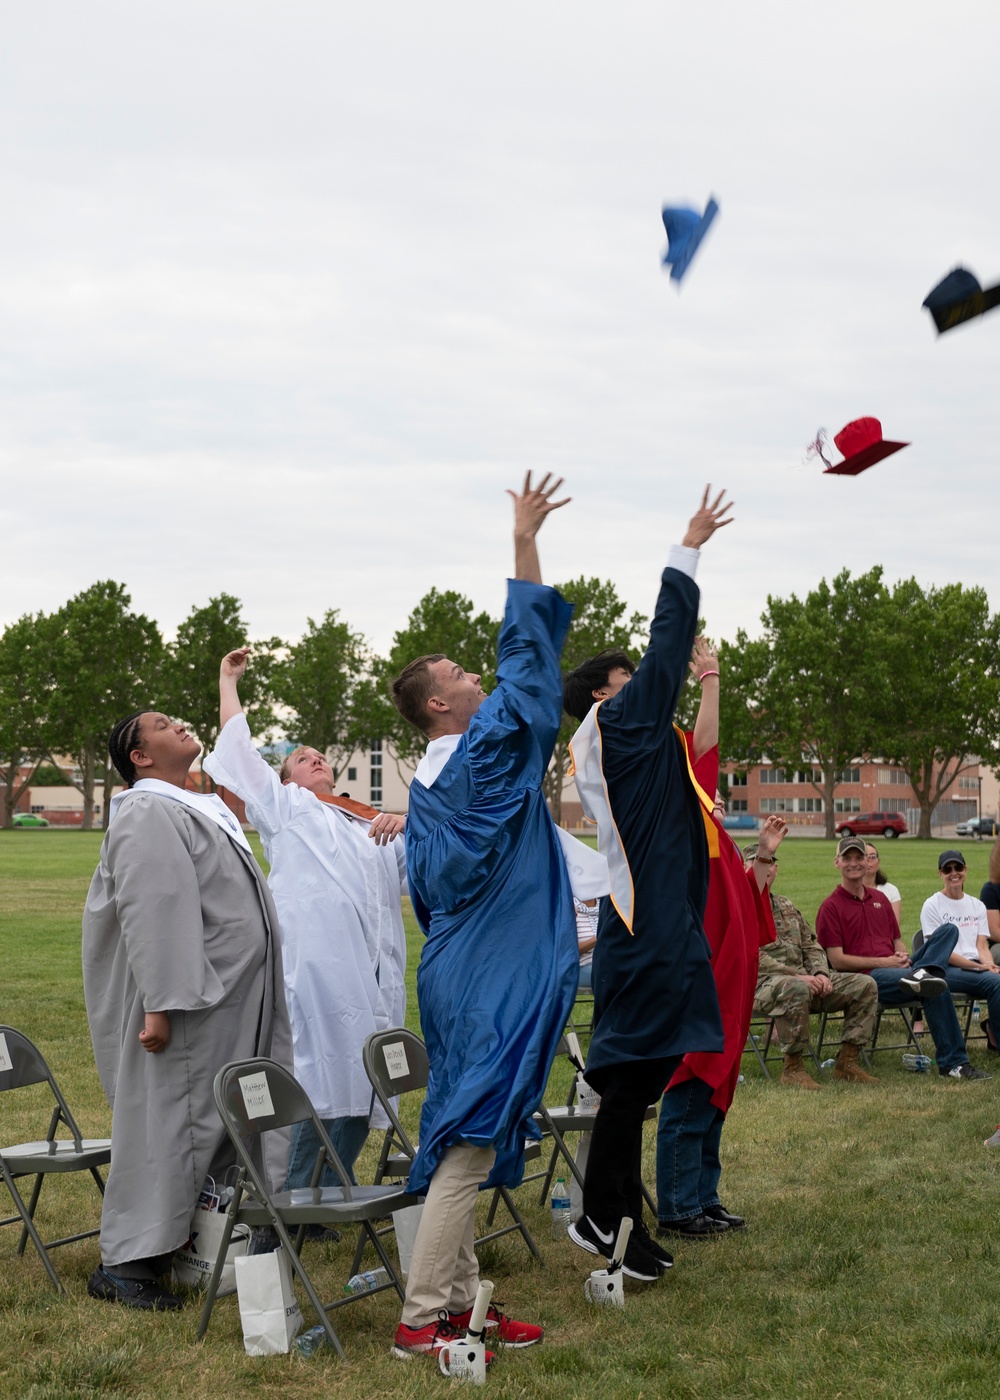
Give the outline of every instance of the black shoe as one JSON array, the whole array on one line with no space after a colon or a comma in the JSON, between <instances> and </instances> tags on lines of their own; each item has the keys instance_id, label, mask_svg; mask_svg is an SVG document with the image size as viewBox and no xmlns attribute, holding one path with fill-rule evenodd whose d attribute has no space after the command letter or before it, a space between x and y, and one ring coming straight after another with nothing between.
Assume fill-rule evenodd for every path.
<instances>
[{"instance_id":1,"label":"black shoe","mask_svg":"<svg viewBox=\"0 0 1000 1400\"><path fill-rule=\"evenodd\" d=\"M1000 1055L1000 1051L994 1039L992 1027L987 1017L980 1021L980 1029L986 1036L986 1046L987 1052L996 1055Z\"/></svg>"},{"instance_id":2,"label":"black shoe","mask_svg":"<svg viewBox=\"0 0 1000 1400\"><path fill-rule=\"evenodd\" d=\"M968 1061L949 1069L939 1068L939 1074L944 1077L966 1080L989 1080L993 1076L972 1066Z\"/></svg>"},{"instance_id":3,"label":"black shoe","mask_svg":"<svg viewBox=\"0 0 1000 1400\"><path fill-rule=\"evenodd\" d=\"M703 1213L690 1219L673 1222L666 1221L658 1224L657 1233L660 1237L670 1235L699 1240L714 1238L731 1228L726 1222Z\"/></svg>"},{"instance_id":4,"label":"black shoe","mask_svg":"<svg viewBox=\"0 0 1000 1400\"><path fill-rule=\"evenodd\" d=\"M641 1242L632 1234L628 1240L622 1265L622 1272L627 1276L640 1281L650 1282L658 1279L665 1270L661 1265L661 1261L646 1250Z\"/></svg>"},{"instance_id":5,"label":"black shoe","mask_svg":"<svg viewBox=\"0 0 1000 1400\"><path fill-rule=\"evenodd\" d=\"M305 1240L311 1242L338 1243L342 1237L340 1232L334 1228L316 1224L311 1224L306 1227Z\"/></svg>"},{"instance_id":6,"label":"black shoe","mask_svg":"<svg viewBox=\"0 0 1000 1400\"><path fill-rule=\"evenodd\" d=\"M569 1238L579 1246L594 1254L602 1255L609 1261L612 1257L617 1231L613 1229L603 1230L596 1226L589 1216L583 1215L579 1220L570 1224L568 1231Z\"/></svg>"},{"instance_id":7,"label":"black shoe","mask_svg":"<svg viewBox=\"0 0 1000 1400\"><path fill-rule=\"evenodd\" d=\"M657 1263L661 1272L665 1272L673 1266L673 1258L656 1240L642 1221L633 1226L632 1238L637 1238L640 1245Z\"/></svg>"},{"instance_id":8,"label":"black shoe","mask_svg":"<svg viewBox=\"0 0 1000 1400\"><path fill-rule=\"evenodd\" d=\"M732 1230L746 1228L746 1219L731 1213L719 1204L705 1208L704 1214L717 1221L723 1222Z\"/></svg>"},{"instance_id":9,"label":"black shoe","mask_svg":"<svg viewBox=\"0 0 1000 1400\"><path fill-rule=\"evenodd\" d=\"M934 975L926 968L919 968L908 973L900 978L899 985L909 991L913 996L923 999L931 999L943 994L947 989L947 983L945 979Z\"/></svg>"},{"instance_id":10,"label":"black shoe","mask_svg":"<svg viewBox=\"0 0 1000 1400\"><path fill-rule=\"evenodd\" d=\"M183 1306L179 1298L168 1292L153 1280L125 1279L109 1273L101 1266L94 1273L87 1283L87 1291L90 1296L100 1300L118 1303L125 1306L148 1310L177 1310Z\"/></svg>"}]
</instances>

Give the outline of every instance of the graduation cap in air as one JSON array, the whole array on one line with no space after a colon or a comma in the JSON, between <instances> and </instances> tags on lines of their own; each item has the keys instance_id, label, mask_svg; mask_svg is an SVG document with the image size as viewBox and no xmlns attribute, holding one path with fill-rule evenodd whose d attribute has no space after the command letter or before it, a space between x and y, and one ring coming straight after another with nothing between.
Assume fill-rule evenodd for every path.
<instances>
[{"instance_id":1,"label":"graduation cap in air","mask_svg":"<svg viewBox=\"0 0 1000 1400\"><path fill-rule=\"evenodd\" d=\"M808 456L818 456L826 464L824 474L857 475L884 458L909 445L905 442L884 440L880 421L873 417L864 417L847 424L834 438L835 445L843 455L844 460L835 464L830 462L823 452L825 430L820 429L816 439L809 447Z\"/></svg>"},{"instance_id":2,"label":"graduation cap in air","mask_svg":"<svg viewBox=\"0 0 1000 1400\"><path fill-rule=\"evenodd\" d=\"M671 265L670 278L678 282L684 277L689 265L719 209L716 199L710 198L703 215L688 207L663 207L662 217L668 240L668 248L662 259L663 265Z\"/></svg>"},{"instance_id":3,"label":"graduation cap in air","mask_svg":"<svg viewBox=\"0 0 1000 1400\"><path fill-rule=\"evenodd\" d=\"M923 301L922 306L930 311L939 333L943 333L966 321L1000 305L1000 284L984 291L976 277L966 269L958 266L937 284Z\"/></svg>"}]
</instances>

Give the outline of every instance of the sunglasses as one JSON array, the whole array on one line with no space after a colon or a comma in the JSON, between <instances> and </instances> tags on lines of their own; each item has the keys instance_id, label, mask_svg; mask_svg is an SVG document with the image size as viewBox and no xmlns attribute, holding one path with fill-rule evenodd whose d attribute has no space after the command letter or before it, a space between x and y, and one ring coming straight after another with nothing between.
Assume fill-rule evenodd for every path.
<instances>
[{"instance_id":1,"label":"sunglasses","mask_svg":"<svg viewBox=\"0 0 1000 1400\"><path fill-rule=\"evenodd\" d=\"M942 867L942 873L947 874L963 872L966 868L964 865L958 865L954 863L950 863Z\"/></svg>"}]
</instances>

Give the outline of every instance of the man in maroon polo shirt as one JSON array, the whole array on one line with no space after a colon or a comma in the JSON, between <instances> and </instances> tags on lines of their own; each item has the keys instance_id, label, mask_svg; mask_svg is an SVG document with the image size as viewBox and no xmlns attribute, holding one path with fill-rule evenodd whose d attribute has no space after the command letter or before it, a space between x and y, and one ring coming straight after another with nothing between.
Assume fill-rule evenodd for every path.
<instances>
[{"instance_id":1,"label":"man in maroon polo shirt","mask_svg":"<svg viewBox=\"0 0 1000 1400\"><path fill-rule=\"evenodd\" d=\"M906 951L893 910L878 890L864 887L866 847L862 838L846 836L839 843L835 860L842 882L819 908L816 923L817 937L835 971L868 973L877 983L880 1003L899 1006L919 997L926 1002L923 1011L935 1043L939 1074L958 1079L987 1079L991 1076L971 1066L944 972L959 937L956 926L945 923L935 930L912 959Z\"/></svg>"}]
</instances>

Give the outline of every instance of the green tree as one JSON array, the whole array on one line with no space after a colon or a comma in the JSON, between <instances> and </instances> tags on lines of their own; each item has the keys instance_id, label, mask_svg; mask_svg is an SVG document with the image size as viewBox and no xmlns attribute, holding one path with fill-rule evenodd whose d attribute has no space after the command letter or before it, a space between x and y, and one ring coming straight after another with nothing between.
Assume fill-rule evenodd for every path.
<instances>
[{"instance_id":1,"label":"green tree","mask_svg":"<svg viewBox=\"0 0 1000 1400\"><path fill-rule=\"evenodd\" d=\"M643 642L648 635L648 618L638 610L627 616L627 604L620 599L612 581L583 576L556 586L563 597L574 605L574 613L561 658L561 668L564 675L599 652L611 649L626 651L636 662ZM570 761L569 743L578 726L578 721L564 712L562 724L543 786L555 821L558 825L562 820L561 801Z\"/></svg>"},{"instance_id":2,"label":"green tree","mask_svg":"<svg viewBox=\"0 0 1000 1400\"><path fill-rule=\"evenodd\" d=\"M296 744L309 744L326 752L336 776L352 752L374 737L369 731L371 699L368 688L362 688L370 672L372 657L363 635L353 632L335 609L329 609L319 624L307 618L307 629L299 642L289 648L287 657L275 666L274 689L275 699L292 712L284 724L289 739Z\"/></svg>"},{"instance_id":3,"label":"green tree","mask_svg":"<svg viewBox=\"0 0 1000 1400\"><path fill-rule=\"evenodd\" d=\"M426 745L424 737L400 717L391 700L390 688L393 678L410 662L423 655L441 653L472 672L482 674L482 685L488 692L495 682L496 647L500 623L485 612L475 613L471 600L456 592L431 589L411 612L406 626L395 634L389 656L373 662L371 681L359 687L356 708L360 730L367 728L367 738L382 737L397 766L403 761L415 761L422 755Z\"/></svg>"},{"instance_id":4,"label":"green tree","mask_svg":"<svg viewBox=\"0 0 1000 1400\"><path fill-rule=\"evenodd\" d=\"M108 738L115 723L127 713L151 703L162 660L162 638L155 622L130 610L131 598L124 585L108 580L95 583L68 601L47 624L49 692L46 727L48 753L70 755L75 769L67 775L84 797L83 829L91 829L93 823L94 789L99 764L104 766L104 819L106 824L114 775L110 765L104 763Z\"/></svg>"},{"instance_id":5,"label":"green tree","mask_svg":"<svg viewBox=\"0 0 1000 1400\"><path fill-rule=\"evenodd\" d=\"M6 629L0 638L0 780L4 785L3 826L10 827L18 799L30 783L47 747L45 724L48 695L48 621L43 614L26 614ZM28 769L25 778L20 776L22 769Z\"/></svg>"},{"instance_id":6,"label":"green tree","mask_svg":"<svg viewBox=\"0 0 1000 1400\"><path fill-rule=\"evenodd\" d=\"M883 703L890 690L884 646L888 592L883 582L879 566L853 579L846 569L829 584L824 580L802 600L792 594L787 600L769 596L762 620L764 636L741 661L731 648L724 649L725 668L721 667L730 733L725 746L738 757L765 753L774 763L793 770L822 768L822 780L810 784L824 799L826 836L832 839L835 826L834 797L838 773L860 755L874 751L878 741Z\"/></svg>"},{"instance_id":7,"label":"green tree","mask_svg":"<svg viewBox=\"0 0 1000 1400\"><path fill-rule=\"evenodd\" d=\"M248 644L248 627L241 615L242 603L235 597L224 592L199 608L194 608L178 628L176 640L168 646L164 664L160 708L188 724L196 734L206 754L214 747L219 731L219 669L222 658L230 651ZM252 643L253 657L239 691L251 733L260 736L276 722L272 707L274 671L283 642L276 638Z\"/></svg>"},{"instance_id":8,"label":"green tree","mask_svg":"<svg viewBox=\"0 0 1000 1400\"><path fill-rule=\"evenodd\" d=\"M905 768L920 806L918 837L930 838L932 812L943 794L974 755L992 765L999 763L998 718L1000 711L1000 678L997 661L1000 638L1000 617L991 617L984 589L953 584L923 590L914 578L898 582L892 589L888 617L881 644L891 683L885 693L879 748L885 758Z\"/></svg>"}]
</instances>

